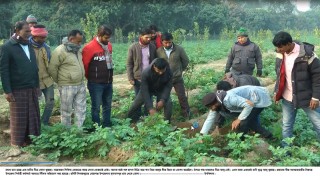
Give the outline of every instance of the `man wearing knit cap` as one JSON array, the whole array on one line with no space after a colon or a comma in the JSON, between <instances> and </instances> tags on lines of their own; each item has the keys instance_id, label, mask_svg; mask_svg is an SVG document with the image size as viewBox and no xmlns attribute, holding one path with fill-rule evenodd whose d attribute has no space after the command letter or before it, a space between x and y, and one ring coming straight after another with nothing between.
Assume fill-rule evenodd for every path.
<instances>
[{"instance_id":1,"label":"man wearing knit cap","mask_svg":"<svg viewBox=\"0 0 320 180\"><path fill-rule=\"evenodd\" d=\"M32 38L30 38L30 42L35 52L38 67L39 71L38 73L39 75L39 80L40 88L45 98L45 108L43 113L41 117L41 120L44 125L48 125L49 120L51 116L54 105L54 92L53 81L51 77L48 72L48 68L49 62L51 58L51 54L50 47L45 43L48 33L45 26L41 25L36 25L32 27L31 26L31 30Z\"/></svg>"},{"instance_id":2,"label":"man wearing knit cap","mask_svg":"<svg viewBox=\"0 0 320 180\"><path fill-rule=\"evenodd\" d=\"M26 21L29 25L30 28L37 24L37 20L34 15L29 15L26 20Z\"/></svg>"},{"instance_id":3,"label":"man wearing knit cap","mask_svg":"<svg viewBox=\"0 0 320 180\"><path fill-rule=\"evenodd\" d=\"M244 28L240 28L238 32L237 33L237 41L233 46L228 56L228 58L225 69L225 73L231 72L236 75L244 74L253 75L253 70L255 69L255 65L257 66L257 70L256 75L260 77L262 74L262 70L263 66L262 61L262 57L260 49L255 43L251 42L248 36L247 30Z\"/></svg>"},{"instance_id":4,"label":"man wearing knit cap","mask_svg":"<svg viewBox=\"0 0 320 180\"><path fill-rule=\"evenodd\" d=\"M218 113L225 117L233 118L234 120L232 123L232 130L235 130L237 132L246 134L250 129L260 134L265 138L272 138L272 134L267 130L263 128L258 120L258 116L264 109L272 104L270 96L268 91L266 88L257 86L242 86L226 91L221 90L214 93L210 93L205 96L202 101L202 104L210 109L207 119L206 119L200 132L202 134L208 134L209 130L214 122Z\"/></svg>"}]
</instances>

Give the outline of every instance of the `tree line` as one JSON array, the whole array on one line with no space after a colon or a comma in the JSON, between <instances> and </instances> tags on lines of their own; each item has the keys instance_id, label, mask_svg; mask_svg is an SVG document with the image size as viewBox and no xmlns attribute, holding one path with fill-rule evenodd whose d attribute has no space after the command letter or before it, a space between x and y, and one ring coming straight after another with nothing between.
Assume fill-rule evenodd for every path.
<instances>
[{"instance_id":1,"label":"tree line","mask_svg":"<svg viewBox=\"0 0 320 180\"><path fill-rule=\"evenodd\" d=\"M149 26L151 24L158 26L160 31L172 31L179 29L190 30L189 34L193 34L192 30L195 21L203 29L207 28L211 35L217 35L224 29L237 29L240 27L245 27L251 31L264 30L268 29L274 32L284 29L295 29L312 30L320 26L320 14L319 1L311 0L311 10L306 12L299 12L290 0L277 1L275 0L259 0L255 1L243 0L195 0L191 1L187 0L88 0L24 0L18 1L2 0L0 3L0 24L0 39L8 39L12 33L14 22L21 20L25 20L28 15L32 14L37 18L39 23L45 25L49 31L48 41L50 45L55 45L59 44L62 38L72 29L79 29L84 31L88 35L93 35L96 31L96 27L101 24L107 24L112 30L117 32L117 36L131 37L133 32L137 32L142 28ZM92 37L87 37L88 42Z\"/></svg>"}]
</instances>

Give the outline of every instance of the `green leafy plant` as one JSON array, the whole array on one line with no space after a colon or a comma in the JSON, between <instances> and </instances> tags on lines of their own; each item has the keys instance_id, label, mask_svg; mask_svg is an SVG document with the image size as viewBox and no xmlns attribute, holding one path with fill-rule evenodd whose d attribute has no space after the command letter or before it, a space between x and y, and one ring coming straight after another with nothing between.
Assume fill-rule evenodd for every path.
<instances>
[{"instance_id":1,"label":"green leafy plant","mask_svg":"<svg viewBox=\"0 0 320 180\"><path fill-rule=\"evenodd\" d=\"M194 164L196 158L195 153L204 153L212 151L217 151L220 149L210 146L210 139L206 136L199 136L199 135L194 138L187 138L183 132L187 129L179 129L175 131L172 131L172 128L167 121L164 121L161 115L146 117L144 121L137 124L137 135L133 137L126 147L128 149L133 150L136 152L132 158L127 161L129 165L136 166L164 166L190 165ZM202 139L205 143L199 143Z\"/></svg>"},{"instance_id":2,"label":"green leafy plant","mask_svg":"<svg viewBox=\"0 0 320 180\"><path fill-rule=\"evenodd\" d=\"M246 153L247 153L253 149L253 145L261 143L261 140L257 137L259 137L259 134L256 134L252 136L250 135L244 135L244 140L242 140L243 136L243 133L230 133L226 135L227 140L228 138L228 143L225 149L230 151L229 156L234 159L241 159L245 157Z\"/></svg>"},{"instance_id":3,"label":"green leafy plant","mask_svg":"<svg viewBox=\"0 0 320 180\"><path fill-rule=\"evenodd\" d=\"M284 147L281 147L277 146L277 147L271 146L268 148L270 149L273 155L270 159L262 161L260 165L266 165L287 166L319 166L320 162L320 154L319 152L315 152L310 149L306 147L300 147L293 145L294 138L287 138L283 141L288 145Z\"/></svg>"}]
</instances>

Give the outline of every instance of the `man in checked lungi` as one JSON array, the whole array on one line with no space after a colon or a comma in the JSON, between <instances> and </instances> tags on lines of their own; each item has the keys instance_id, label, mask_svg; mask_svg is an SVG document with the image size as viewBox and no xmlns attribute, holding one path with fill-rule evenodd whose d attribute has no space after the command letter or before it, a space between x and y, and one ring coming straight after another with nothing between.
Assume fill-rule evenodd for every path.
<instances>
[{"instance_id":1,"label":"man in checked lungi","mask_svg":"<svg viewBox=\"0 0 320 180\"><path fill-rule=\"evenodd\" d=\"M16 156L22 153L19 147L27 146L31 142L29 135L33 135L37 136L40 135L40 114L38 98L40 92L39 85L38 68L36 62L36 57L34 51L29 43L29 39L31 32L29 25L26 21L20 21L15 24L15 34L1 47L0 54L0 60L1 80L6 99L9 103L10 109L10 122L11 144L13 148L8 151L8 156Z\"/></svg>"}]
</instances>

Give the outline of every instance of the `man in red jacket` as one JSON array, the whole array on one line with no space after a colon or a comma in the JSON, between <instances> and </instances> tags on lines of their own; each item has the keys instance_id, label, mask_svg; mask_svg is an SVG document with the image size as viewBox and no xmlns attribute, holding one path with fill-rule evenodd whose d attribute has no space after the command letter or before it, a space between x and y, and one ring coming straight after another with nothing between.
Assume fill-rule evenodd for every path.
<instances>
[{"instance_id":1,"label":"man in red jacket","mask_svg":"<svg viewBox=\"0 0 320 180\"><path fill-rule=\"evenodd\" d=\"M161 39L162 35L160 31L159 33L157 26L153 25L150 25L149 27L152 32L151 37L151 42L149 42L155 45L157 49L160 47L162 47L162 41Z\"/></svg>"},{"instance_id":2,"label":"man in red jacket","mask_svg":"<svg viewBox=\"0 0 320 180\"><path fill-rule=\"evenodd\" d=\"M93 122L104 127L111 127L111 108L113 88L112 86L113 78L113 73L112 50L112 45L109 41L112 31L105 25L101 25L98 29L97 36L92 39L83 49L82 55L83 57L83 62L85 70L85 75L88 80L88 84L87 86L90 94L92 106L91 109L91 113ZM102 113L103 119L100 123L100 108L102 104Z\"/></svg>"}]
</instances>

